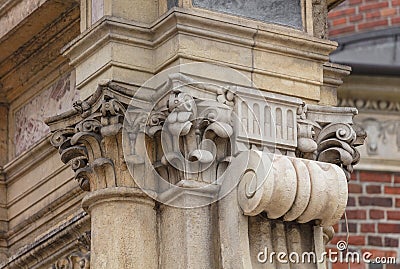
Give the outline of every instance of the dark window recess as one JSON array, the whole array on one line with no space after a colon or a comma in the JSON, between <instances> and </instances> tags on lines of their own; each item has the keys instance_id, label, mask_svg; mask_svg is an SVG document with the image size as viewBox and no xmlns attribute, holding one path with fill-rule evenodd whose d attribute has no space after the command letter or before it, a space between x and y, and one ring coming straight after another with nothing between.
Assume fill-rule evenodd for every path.
<instances>
[{"instance_id":1,"label":"dark window recess","mask_svg":"<svg viewBox=\"0 0 400 269\"><path fill-rule=\"evenodd\" d=\"M240 16L271 23L287 26L298 29L302 29L301 5L299 0L295 1L291 0L218 0L192 0L193 6L207 9Z\"/></svg>"},{"instance_id":2,"label":"dark window recess","mask_svg":"<svg viewBox=\"0 0 400 269\"><path fill-rule=\"evenodd\" d=\"M179 0L167 0L167 6L168 10L174 7L178 6L178 4Z\"/></svg>"}]
</instances>

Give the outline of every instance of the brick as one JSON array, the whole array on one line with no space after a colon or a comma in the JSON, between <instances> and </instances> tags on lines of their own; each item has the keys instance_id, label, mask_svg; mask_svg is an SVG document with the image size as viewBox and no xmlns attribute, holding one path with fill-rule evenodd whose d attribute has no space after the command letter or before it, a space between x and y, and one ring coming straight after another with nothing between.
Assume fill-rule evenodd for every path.
<instances>
[{"instance_id":1,"label":"brick","mask_svg":"<svg viewBox=\"0 0 400 269\"><path fill-rule=\"evenodd\" d=\"M346 212L348 220L349 219L366 219L366 210L348 210Z\"/></svg>"},{"instance_id":2,"label":"brick","mask_svg":"<svg viewBox=\"0 0 400 269\"><path fill-rule=\"evenodd\" d=\"M375 224L371 224L373 223L369 224L361 224L361 232L366 233L374 233L375 231Z\"/></svg>"},{"instance_id":3,"label":"brick","mask_svg":"<svg viewBox=\"0 0 400 269\"><path fill-rule=\"evenodd\" d=\"M332 21L332 25L335 26L345 24L347 23L347 18L345 17L337 19L336 19Z\"/></svg>"},{"instance_id":4,"label":"brick","mask_svg":"<svg viewBox=\"0 0 400 269\"><path fill-rule=\"evenodd\" d=\"M369 269L384 269L383 264L377 264L379 263L374 264L376 263L371 263L368 268Z\"/></svg>"},{"instance_id":5,"label":"brick","mask_svg":"<svg viewBox=\"0 0 400 269\"><path fill-rule=\"evenodd\" d=\"M357 223L348 223L348 232L353 233L357 233L358 229L357 230L358 226ZM346 233L347 229L346 223L342 223L341 226L341 231Z\"/></svg>"},{"instance_id":6,"label":"brick","mask_svg":"<svg viewBox=\"0 0 400 269\"><path fill-rule=\"evenodd\" d=\"M349 19L350 22L357 22L362 20L363 19L363 15L362 14L358 14L358 15L351 16Z\"/></svg>"},{"instance_id":7,"label":"brick","mask_svg":"<svg viewBox=\"0 0 400 269\"><path fill-rule=\"evenodd\" d=\"M362 3L362 0L350 0L348 1L350 5L354 5Z\"/></svg>"},{"instance_id":8,"label":"brick","mask_svg":"<svg viewBox=\"0 0 400 269\"><path fill-rule=\"evenodd\" d=\"M364 249L363 248L362 253L369 252L372 254L372 258L383 257L396 257L397 255L396 251L387 250L369 249Z\"/></svg>"},{"instance_id":9,"label":"brick","mask_svg":"<svg viewBox=\"0 0 400 269\"><path fill-rule=\"evenodd\" d=\"M400 187L394 187L386 186L385 189L385 193L388 194L392 194L399 195L400 193Z\"/></svg>"},{"instance_id":10,"label":"brick","mask_svg":"<svg viewBox=\"0 0 400 269\"><path fill-rule=\"evenodd\" d=\"M396 207L400 207L400 198L397 198L396 201Z\"/></svg>"},{"instance_id":11,"label":"brick","mask_svg":"<svg viewBox=\"0 0 400 269\"><path fill-rule=\"evenodd\" d=\"M400 211L389 211L388 210L387 215L388 220L400 220Z\"/></svg>"},{"instance_id":12,"label":"brick","mask_svg":"<svg viewBox=\"0 0 400 269\"><path fill-rule=\"evenodd\" d=\"M383 191L382 190L381 186L377 185L372 185L370 186L366 186L366 192L369 194L379 194Z\"/></svg>"},{"instance_id":13,"label":"brick","mask_svg":"<svg viewBox=\"0 0 400 269\"><path fill-rule=\"evenodd\" d=\"M397 247L395 248L399 247L399 239L393 238L385 237L384 242L384 246L387 247Z\"/></svg>"},{"instance_id":14,"label":"brick","mask_svg":"<svg viewBox=\"0 0 400 269\"><path fill-rule=\"evenodd\" d=\"M349 193L362 193L362 186L358 184L353 183L349 183L348 186Z\"/></svg>"},{"instance_id":15,"label":"brick","mask_svg":"<svg viewBox=\"0 0 400 269\"><path fill-rule=\"evenodd\" d=\"M333 30L332 30L328 33L332 36L333 36L341 34L350 33L355 31L355 26L353 25L349 26L343 27Z\"/></svg>"},{"instance_id":16,"label":"brick","mask_svg":"<svg viewBox=\"0 0 400 269\"><path fill-rule=\"evenodd\" d=\"M355 14L355 8L353 7L354 8L349 8L338 10L331 11L328 15L329 18L334 18L338 17L343 16L354 14Z\"/></svg>"},{"instance_id":17,"label":"brick","mask_svg":"<svg viewBox=\"0 0 400 269\"><path fill-rule=\"evenodd\" d=\"M400 0L392 0L392 6L400 6Z\"/></svg>"},{"instance_id":18,"label":"brick","mask_svg":"<svg viewBox=\"0 0 400 269\"><path fill-rule=\"evenodd\" d=\"M357 180L359 172L358 174L358 171L356 171L352 173L351 174L350 180Z\"/></svg>"},{"instance_id":19,"label":"brick","mask_svg":"<svg viewBox=\"0 0 400 269\"><path fill-rule=\"evenodd\" d=\"M391 173L379 172L369 172L363 171L361 172L360 173L360 181L367 182L384 182L391 183L392 178L392 174Z\"/></svg>"},{"instance_id":20,"label":"brick","mask_svg":"<svg viewBox=\"0 0 400 269\"><path fill-rule=\"evenodd\" d=\"M394 183L399 184L400 184L400 173L396 173L395 175L394 173Z\"/></svg>"},{"instance_id":21,"label":"brick","mask_svg":"<svg viewBox=\"0 0 400 269\"><path fill-rule=\"evenodd\" d=\"M359 24L358 27L361 30L365 29L369 29L383 26L387 26L388 25L388 21L386 18L385 20L381 20L368 22Z\"/></svg>"},{"instance_id":22,"label":"brick","mask_svg":"<svg viewBox=\"0 0 400 269\"><path fill-rule=\"evenodd\" d=\"M340 241L346 241L346 237L344 236L333 236L335 237L331 240L331 244L335 245Z\"/></svg>"},{"instance_id":23,"label":"brick","mask_svg":"<svg viewBox=\"0 0 400 269\"><path fill-rule=\"evenodd\" d=\"M339 232L339 224L338 223L332 226L336 234L337 233Z\"/></svg>"},{"instance_id":24,"label":"brick","mask_svg":"<svg viewBox=\"0 0 400 269\"><path fill-rule=\"evenodd\" d=\"M393 15L397 13L397 9L395 8L387 8L380 10L381 17L382 16L384 17Z\"/></svg>"},{"instance_id":25,"label":"brick","mask_svg":"<svg viewBox=\"0 0 400 269\"><path fill-rule=\"evenodd\" d=\"M365 236L362 236L359 235L355 236L349 236L349 239L348 244L351 245L365 245L366 241L365 243Z\"/></svg>"},{"instance_id":26,"label":"brick","mask_svg":"<svg viewBox=\"0 0 400 269\"><path fill-rule=\"evenodd\" d=\"M382 242L382 238L378 236L368 236L368 245L377 246L383 246Z\"/></svg>"},{"instance_id":27,"label":"brick","mask_svg":"<svg viewBox=\"0 0 400 269\"><path fill-rule=\"evenodd\" d=\"M382 8L384 8L388 7L388 2L380 2L376 3L372 3L360 6L359 7L359 11L374 10Z\"/></svg>"},{"instance_id":28,"label":"brick","mask_svg":"<svg viewBox=\"0 0 400 269\"><path fill-rule=\"evenodd\" d=\"M356 205L356 201L354 197L349 197L347 202L347 206L350 207L355 206Z\"/></svg>"},{"instance_id":29,"label":"brick","mask_svg":"<svg viewBox=\"0 0 400 269\"><path fill-rule=\"evenodd\" d=\"M393 199L388 197L389 198L379 197L367 197L363 196L358 198L360 206L375 206L388 207L392 207L393 203Z\"/></svg>"},{"instance_id":30,"label":"brick","mask_svg":"<svg viewBox=\"0 0 400 269\"><path fill-rule=\"evenodd\" d=\"M400 17L394 17L396 18L391 18L391 21L392 25L399 24L400 24Z\"/></svg>"},{"instance_id":31,"label":"brick","mask_svg":"<svg viewBox=\"0 0 400 269\"><path fill-rule=\"evenodd\" d=\"M384 213L385 213L384 211L380 210L370 210L369 215L370 219L384 219L385 215Z\"/></svg>"},{"instance_id":32,"label":"brick","mask_svg":"<svg viewBox=\"0 0 400 269\"><path fill-rule=\"evenodd\" d=\"M379 18L381 15L380 11L372 11L374 12L370 12L365 14L365 18L368 19Z\"/></svg>"},{"instance_id":33,"label":"brick","mask_svg":"<svg viewBox=\"0 0 400 269\"><path fill-rule=\"evenodd\" d=\"M365 245L365 236L359 235L355 235L357 236L349 236L348 244L351 245ZM336 236L332 239L331 244L337 245L336 244L340 241L346 241L346 237L344 236Z\"/></svg>"},{"instance_id":34,"label":"brick","mask_svg":"<svg viewBox=\"0 0 400 269\"><path fill-rule=\"evenodd\" d=\"M379 223L378 225L378 229L379 233L400 233L400 224L393 224L383 223Z\"/></svg>"}]
</instances>

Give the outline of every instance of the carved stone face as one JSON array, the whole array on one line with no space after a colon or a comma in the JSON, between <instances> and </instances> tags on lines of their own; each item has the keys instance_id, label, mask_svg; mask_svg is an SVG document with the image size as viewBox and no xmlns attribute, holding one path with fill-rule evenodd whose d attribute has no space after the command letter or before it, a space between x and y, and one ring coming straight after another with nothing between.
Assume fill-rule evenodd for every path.
<instances>
[{"instance_id":1,"label":"carved stone face","mask_svg":"<svg viewBox=\"0 0 400 269\"><path fill-rule=\"evenodd\" d=\"M374 119L370 118L363 121L363 126L367 133L366 143L367 153L369 155L377 155L379 154L378 141L384 136L384 132L382 124L378 121Z\"/></svg>"}]
</instances>

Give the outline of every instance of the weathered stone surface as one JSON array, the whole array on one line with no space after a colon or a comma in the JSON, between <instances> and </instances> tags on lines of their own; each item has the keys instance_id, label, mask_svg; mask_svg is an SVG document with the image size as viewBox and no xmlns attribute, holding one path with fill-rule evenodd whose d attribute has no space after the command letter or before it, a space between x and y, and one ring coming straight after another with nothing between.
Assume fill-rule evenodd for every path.
<instances>
[{"instance_id":1,"label":"weathered stone surface","mask_svg":"<svg viewBox=\"0 0 400 269\"><path fill-rule=\"evenodd\" d=\"M256 0L193 0L193 4L194 6L231 14L242 16L266 22L279 24L288 26L299 29L302 29L302 23L301 6L299 0L294 1L286 0L272 0L272 1Z\"/></svg>"},{"instance_id":2,"label":"weathered stone surface","mask_svg":"<svg viewBox=\"0 0 400 269\"><path fill-rule=\"evenodd\" d=\"M24 151L28 149L48 134L50 130L44 122L44 119L55 114L60 114L70 109L74 101L75 101L79 98L74 86L75 82L74 73L70 74L67 74L60 78L50 87L33 98L26 104L14 112L15 114L15 132L14 136L15 150L15 156L19 155Z\"/></svg>"}]
</instances>

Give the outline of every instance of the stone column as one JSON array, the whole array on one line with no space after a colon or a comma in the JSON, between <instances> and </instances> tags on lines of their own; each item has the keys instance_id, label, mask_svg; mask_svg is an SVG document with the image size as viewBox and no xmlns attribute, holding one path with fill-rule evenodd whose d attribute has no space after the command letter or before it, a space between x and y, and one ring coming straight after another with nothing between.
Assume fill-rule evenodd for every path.
<instances>
[{"instance_id":1,"label":"stone column","mask_svg":"<svg viewBox=\"0 0 400 269\"><path fill-rule=\"evenodd\" d=\"M49 119L48 123L54 132L51 140L54 146L58 147L63 163L70 163L75 173L75 178L83 189L88 192L81 205L91 215L91 268L97 269L124 268L140 269L145 268L158 268L156 213L154 200L138 188L129 172L123 158L122 139L122 125L124 117L124 105L117 100L110 97L113 93L105 86L100 88L86 101L77 103L74 110L62 115Z\"/></svg>"},{"instance_id":2,"label":"stone column","mask_svg":"<svg viewBox=\"0 0 400 269\"><path fill-rule=\"evenodd\" d=\"M157 253L155 248L156 240L156 213L154 209L155 202L142 192L134 188L116 187L112 188L102 189L88 194L83 200L82 204L85 209L91 215L91 232L92 236L91 261L91 268L157 268Z\"/></svg>"}]
</instances>

